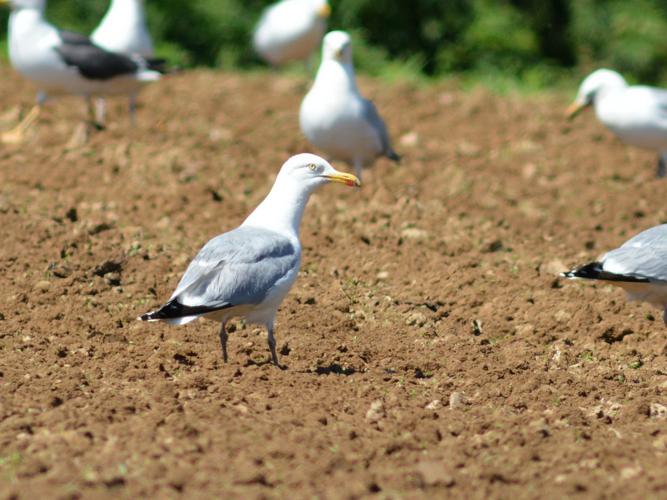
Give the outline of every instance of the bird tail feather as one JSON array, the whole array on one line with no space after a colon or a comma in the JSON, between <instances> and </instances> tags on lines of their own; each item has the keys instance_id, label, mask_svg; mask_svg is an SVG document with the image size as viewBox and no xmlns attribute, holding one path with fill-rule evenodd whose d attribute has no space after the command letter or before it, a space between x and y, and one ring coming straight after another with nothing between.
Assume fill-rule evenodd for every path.
<instances>
[{"instance_id":1,"label":"bird tail feather","mask_svg":"<svg viewBox=\"0 0 667 500\"><path fill-rule=\"evenodd\" d=\"M389 149L386 153L386 157L391 160L398 164L402 163L401 162L401 156L396 153L393 149Z\"/></svg>"},{"instance_id":2,"label":"bird tail feather","mask_svg":"<svg viewBox=\"0 0 667 500\"><path fill-rule=\"evenodd\" d=\"M605 281L645 283L650 281L644 277L612 273L603 269L603 264L600 262L593 262L567 272L562 273L561 276L570 279L585 279Z\"/></svg>"},{"instance_id":3,"label":"bird tail feather","mask_svg":"<svg viewBox=\"0 0 667 500\"><path fill-rule=\"evenodd\" d=\"M161 74L157 71L141 69L137 74L137 79L141 82L154 82L160 80Z\"/></svg>"},{"instance_id":4,"label":"bird tail feather","mask_svg":"<svg viewBox=\"0 0 667 500\"><path fill-rule=\"evenodd\" d=\"M182 304L175 298L168 302L159 309L142 315L137 318L140 321L152 322L159 321L165 321L171 324L179 325L188 323L204 315L232 307L232 304L225 303L218 306L211 307L203 306L188 306Z\"/></svg>"}]
</instances>

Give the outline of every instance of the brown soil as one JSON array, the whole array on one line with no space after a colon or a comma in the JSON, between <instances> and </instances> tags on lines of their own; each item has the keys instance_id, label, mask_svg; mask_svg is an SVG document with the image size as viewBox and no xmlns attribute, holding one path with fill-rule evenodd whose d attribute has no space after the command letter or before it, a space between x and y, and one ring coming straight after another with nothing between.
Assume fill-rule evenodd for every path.
<instances>
[{"instance_id":1,"label":"brown soil","mask_svg":"<svg viewBox=\"0 0 667 500\"><path fill-rule=\"evenodd\" d=\"M137 323L135 317L166 300L193 254L211 237L236 226L267 192L280 165L291 154L309 149L297 128L297 110L306 81L266 75L247 76L195 72L170 78L145 91L138 129L128 130L123 100L111 105L108 128L77 148L64 147L85 112L79 99L54 101L25 146L0 148L0 264L4 287L0 299L0 489L3 497L203 497L213 494L238 498L472 497L667 497L667 490L667 386L667 336L660 312L644 304L627 303L619 289L560 281L555 274L617 245L638 231L667 220L667 182L654 179L654 155L622 146L589 115L570 125L561 118L566 96L500 97L481 91L463 93L444 86L421 89L364 80L361 87L377 102L405 159L399 168L382 160L367 172L360 192L330 185L312 197L302 226L303 272L278 314L277 339L285 371L269 365L264 331L238 323L230 339L230 363L222 363L216 324L202 321L183 327ZM32 90L5 68L0 71L0 128L7 130L32 100Z\"/></svg>"}]
</instances>

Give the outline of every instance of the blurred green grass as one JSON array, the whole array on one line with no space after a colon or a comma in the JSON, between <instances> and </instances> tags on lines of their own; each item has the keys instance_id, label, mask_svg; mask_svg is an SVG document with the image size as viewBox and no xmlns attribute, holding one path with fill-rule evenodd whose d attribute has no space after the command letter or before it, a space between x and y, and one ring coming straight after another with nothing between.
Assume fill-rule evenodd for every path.
<instances>
[{"instance_id":1,"label":"blurred green grass","mask_svg":"<svg viewBox=\"0 0 667 500\"><path fill-rule=\"evenodd\" d=\"M444 79L456 80L466 87L482 84L500 93L517 90L527 92L572 85L592 69L603 66L615 68L632 80L658 84L667 82L667 3L663 0L428 0L394 0L390 2L371 0L330 0L333 12L329 25L330 29L344 29L353 33L355 44L355 62L359 72L389 80L406 80L426 84ZM257 70L262 64L253 53L250 41L253 28L263 9L272 2L267 0L147 0L149 24L159 54L182 67L210 66L231 70ZM50 0L47 15L54 23L63 28L89 33L102 17L108 5L108 0ZM5 35L7 11L0 13L1 54L6 59Z\"/></svg>"}]
</instances>

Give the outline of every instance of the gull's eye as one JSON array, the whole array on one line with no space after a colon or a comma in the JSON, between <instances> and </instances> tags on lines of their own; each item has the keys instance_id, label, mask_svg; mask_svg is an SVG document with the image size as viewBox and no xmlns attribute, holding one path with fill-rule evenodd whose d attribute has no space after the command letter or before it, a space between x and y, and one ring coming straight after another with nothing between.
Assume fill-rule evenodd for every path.
<instances>
[{"instance_id":1,"label":"gull's eye","mask_svg":"<svg viewBox=\"0 0 667 500\"><path fill-rule=\"evenodd\" d=\"M312 163L310 164L307 165L307 166L310 171L315 172L317 169L317 165Z\"/></svg>"}]
</instances>

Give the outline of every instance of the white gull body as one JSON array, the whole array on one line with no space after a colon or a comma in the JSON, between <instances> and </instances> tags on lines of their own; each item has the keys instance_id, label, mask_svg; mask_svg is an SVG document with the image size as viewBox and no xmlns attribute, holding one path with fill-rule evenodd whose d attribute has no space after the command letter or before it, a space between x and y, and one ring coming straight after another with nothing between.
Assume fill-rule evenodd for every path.
<instances>
[{"instance_id":1,"label":"white gull body","mask_svg":"<svg viewBox=\"0 0 667 500\"><path fill-rule=\"evenodd\" d=\"M575 101L568 110L571 117L587 106L592 105L599 121L627 144L654 151L658 154L658 177L664 177L667 172L667 102L667 90L646 86L629 86L619 73L606 69L601 69L592 73L582 82Z\"/></svg>"},{"instance_id":2,"label":"white gull body","mask_svg":"<svg viewBox=\"0 0 667 500\"><path fill-rule=\"evenodd\" d=\"M107 50L128 55L137 54L150 59L154 56L154 46L146 24L144 0L112 0L109 8L102 20L91 36L92 41L99 46Z\"/></svg>"},{"instance_id":3,"label":"white gull body","mask_svg":"<svg viewBox=\"0 0 667 500\"><path fill-rule=\"evenodd\" d=\"M312 55L319 45L326 30L326 20L330 13L330 9L327 0L283 0L267 8L262 15L255 29L253 37L253 44L256 51L260 56L273 66L278 66L294 60L307 60Z\"/></svg>"},{"instance_id":4,"label":"white gull body","mask_svg":"<svg viewBox=\"0 0 667 500\"><path fill-rule=\"evenodd\" d=\"M269 194L238 228L210 240L200 251L190 264L171 297L161 309L142 315L139 319L145 321L164 321L174 324L184 324L201 317L222 323L220 337L224 360L227 361L227 341L226 322L233 317L244 317L248 322L265 326L268 333L268 341L273 362L278 365L274 332L274 321L279 306L296 279L300 267L301 245L299 238L299 226L310 194L318 187L329 182L337 182L356 187L360 183L355 176L339 172L323 159L311 154L300 154L291 158L283 165Z\"/></svg>"},{"instance_id":5,"label":"white gull body","mask_svg":"<svg viewBox=\"0 0 667 500\"><path fill-rule=\"evenodd\" d=\"M667 224L653 227L638 234L626 242L620 247L607 253L597 261L585 265L563 274L565 278L604 281L622 288L626 291L629 300L648 302L663 309L663 318L667 326Z\"/></svg>"},{"instance_id":6,"label":"white gull body","mask_svg":"<svg viewBox=\"0 0 667 500\"><path fill-rule=\"evenodd\" d=\"M312 87L303 99L300 110L300 126L303 133L310 143L323 151L329 157L346 162L354 166L356 175L360 178L362 167L371 163L379 156L385 156L395 161L400 159L393 149L385 124L372 102L362 97L358 91L352 60L351 40L347 33L340 31L333 31L326 35L323 42L322 61Z\"/></svg>"}]
</instances>

